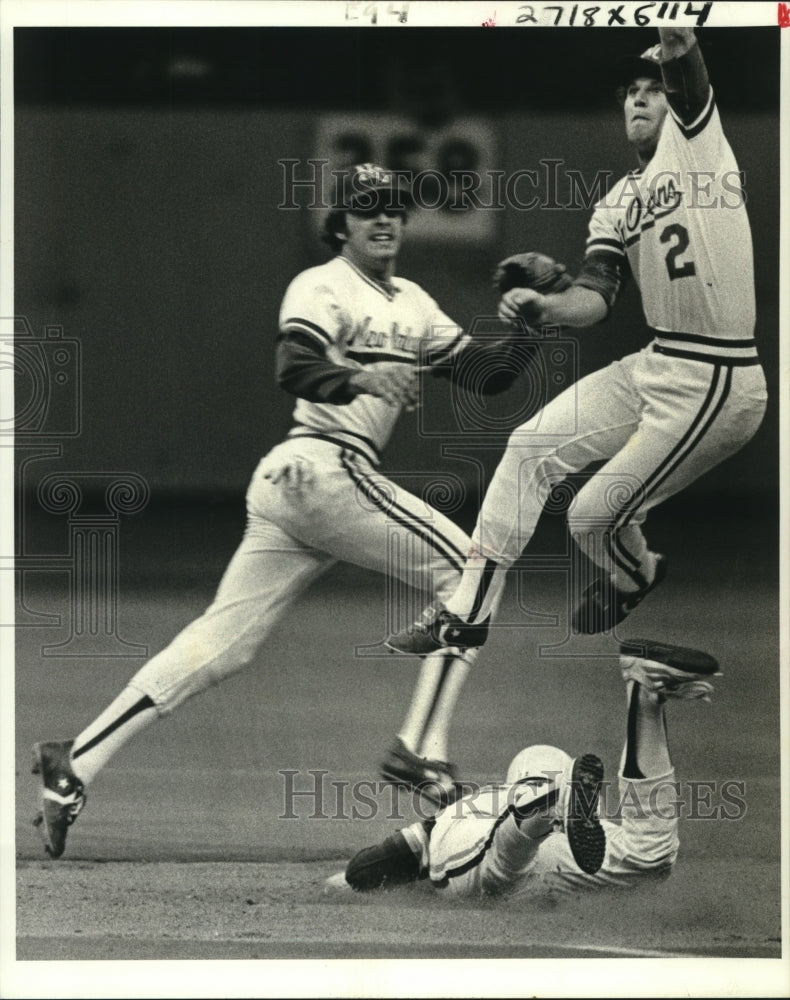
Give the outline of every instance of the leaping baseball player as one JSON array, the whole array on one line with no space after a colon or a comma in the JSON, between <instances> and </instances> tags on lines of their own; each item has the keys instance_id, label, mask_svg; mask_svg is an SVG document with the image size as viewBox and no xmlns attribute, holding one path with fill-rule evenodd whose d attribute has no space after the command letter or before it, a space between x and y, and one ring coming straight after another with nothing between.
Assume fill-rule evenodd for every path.
<instances>
[{"instance_id":1,"label":"leaping baseball player","mask_svg":"<svg viewBox=\"0 0 790 1000\"><path fill-rule=\"evenodd\" d=\"M41 742L34 747L34 773L41 775L41 807L37 821L50 857L63 854L68 829L84 805L88 786L121 746L156 720L251 662L288 605L318 575L340 560L393 575L443 600L456 588L469 546L468 536L445 516L380 473L381 456L401 411L419 402L419 370L427 365L441 376L452 375L452 363L468 351L467 358L494 352L503 371L486 380L486 392L502 391L517 375L511 352L523 334L506 332L500 344L481 344L463 332L416 283L394 275L410 201L404 181L382 166L364 163L350 170L325 225L325 238L336 255L328 263L302 271L288 286L280 310L276 377L283 388L297 397L292 428L286 439L261 460L248 489L246 531L210 607L136 674L113 702L73 740ZM447 648L424 660L405 722L380 767L383 778L419 790L438 806L457 795L455 767L447 761L448 728L456 699L477 651ZM411 553L408 562L393 564L389 557L395 535L401 551Z\"/></svg>"},{"instance_id":2,"label":"leaping baseball player","mask_svg":"<svg viewBox=\"0 0 790 1000\"><path fill-rule=\"evenodd\" d=\"M509 569L530 540L552 486L598 462L605 463L587 481L570 506L567 522L575 542L599 572L572 608L571 629L581 635L613 630L666 575L665 558L649 549L641 528L649 511L743 447L757 431L766 408L766 385L755 342L755 297L751 234L736 160L724 134L703 59L692 28L659 28L660 44L620 63L618 81L627 138L636 152L639 167L623 177L593 210L582 271L566 289L547 294L534 287L513 287L500 298L499 316L508 322L586 327L606 320L628 269L639 285L644 313L654 338L648 346L577 382L513 433L483 500L460 586L443 608L431 607L412 625L387 637L391 649L423 655L448 645L482 646Z\"/></svg>"},{"instance_id":3,"label":"leaping baseball player","mask_svg":"<svg viewBox=\"0 0 790 1000\"><path fill-rule=\"evenodd\" d=\"M488 785L469 793L427 820L411 824L377 844L359 851L344 869L325 882L325 894L384 890L424 879L441 892L465 899L504 898L614 887L634 887L645 880L669 877L678 853L678 819L682 803L667 743L665 710L668 700L710 699L713 689L711 678L719 675L717 660L704 652L645 640L631 640L620 644L620 667L626 684L627 728L618 774L617 799L607 796L607 811L621 815L622 823L600 812L603 763L592 752L573 758L557 746L530 745L515 755L508 768L504 783Z\"/></svg>"}]
</instances>

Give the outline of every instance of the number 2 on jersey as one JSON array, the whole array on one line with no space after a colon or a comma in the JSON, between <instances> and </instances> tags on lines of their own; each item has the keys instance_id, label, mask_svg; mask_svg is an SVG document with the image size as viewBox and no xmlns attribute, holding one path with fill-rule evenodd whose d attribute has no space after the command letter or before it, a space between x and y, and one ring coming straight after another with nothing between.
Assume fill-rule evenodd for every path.
<instances>
[{"instance_id":1,"label":"number 2 on jersey","mask_svg":"<svg viewBox=\"0 0 790 1000\"><path fill-rule=\"evenodd\" d=\"M663 244L674 240L678 240L670 248L666 254L665 261L670 280L695 275L696 269L693 261L678 262L678 258L689 248L689 237L688 232L684 226L676 223L666 227L661 234L660 240Z\"/></svg>"}]
</instances>

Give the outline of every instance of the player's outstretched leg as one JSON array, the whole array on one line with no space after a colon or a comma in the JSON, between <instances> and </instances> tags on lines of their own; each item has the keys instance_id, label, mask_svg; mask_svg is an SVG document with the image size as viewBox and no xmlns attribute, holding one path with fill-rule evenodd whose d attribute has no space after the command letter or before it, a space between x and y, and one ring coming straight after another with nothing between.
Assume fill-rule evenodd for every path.
<instances>
[{"instance_id":1,"label":"player's outstretched leg","mask_svg":"<svg viewBox=\"0 0 790 1000\"><path fill-rule=\"evenodd\" d=\"M622 820L618 836L608 861L608 874L613 879L631 883L635 877L647 872L653 877L669 875L676 860L679 848L678 830L677 787L667 739L666 706L670 700L710 700L713 690L712 678L720 676L716 659L701 651L650 640L631 639L620 643L620 668L626 684L627 725L619 772Z\"/></svg>"},{"instance_id":2,"label":"player's outstretched leg","mask_svg":"<svg viewBox=\"0 0 790 1000\"><path fill-rule=\"evenodd\" d=\"M40 810L33 822L43 836L46 851L53 858L58 858L63 854L68 829L84 806L86 801L84 786L72 770L70 756L73 741L52 741L36 743L33 748L32 773L40 776Z\"/></svg>"},{"instance_id":3,"label":"player's outstretched leg","mask_svg":"<svg viewBox=\"0 0 790 1000\"><path fill-rule=\"evenodd\" d=\"M428 656L421 662L419 675L405 719L397 735L380 764L379 773L384 780L410 789L438 809L455 801L461 793L456 766L448 760L448 734L457 700L470 669L477 657L477 650L447 648Z\"/></svg>"}]
</instances>

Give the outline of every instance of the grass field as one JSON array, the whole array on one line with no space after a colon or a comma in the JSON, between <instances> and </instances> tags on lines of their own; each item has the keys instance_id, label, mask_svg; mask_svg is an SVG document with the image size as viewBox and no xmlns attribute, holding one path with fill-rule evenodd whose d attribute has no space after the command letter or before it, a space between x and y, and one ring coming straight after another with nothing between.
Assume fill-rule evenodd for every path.
<instances>
[{"instance_id":1,"label":"grass field","mask_svg":"<svg viewBox=\"0 0 790 1000\"><path fill-rule=\"evenodd\" d=\"M561 995L588 958L615 960L615 978L586 975L579 995L716 995L717 984L737 995L769 995L781 956L778 602L773 571L735 556L713 577L696 556L710 534L672 556L670 579L630 618L623 635L654 637L707 649L719 657L724 673L713 702L670 705L670 745L685 799L696 796L696 815L680 820L681 856L669 882L628 893L461 907L420 885L375 897L323 897L322 884L353 852L414 818L411 797L376 787L364 818L350 818L355 783L376 778L376 762L401 720L417 670L414 660L353 653L383 635L382 582L374 576L344 567L298 602L252 667L193 701L125 747L94 783L61 861L49 861L31 824L37 787L29 772L29 747L36 739L74 736L116 693L144 660L42 657L41 644L60 640L58 629L18 629L16 682L16 851L17 857L16 970L34 978L70 959L65 975L75 991L40 995L92 995L80 977L94 972L95 995L115 995L92 961L134 960L127 989L151 959L243 960L226 973L249 975L257 960L278 959L273 976L243 995L500 995L499 973L471 981L459 969L464 960L553 959L543 984L543 963L504 964L522 985L516 995ZM572 752L597 751L614 777L624 731L624 697L611 636L566 640L565 618L524 620L513 582L501 619L462 694L451 743L465 779L498 778L512 755L527 743L557 743ZM157 651L207 604L216 582L212 579L165 592L127 587L118 608L122 637ZM163 995L235 995L219 961L197 980L155 980ZM545 573L529 578L529 610L549 614L562 606L562 582ZM736 820L708 818L726 781L739 783L745 808ZM52 582L27 594L29 608L67 614L66 597ZM403 980L403 961L420 958L418 980ZM288 788L314 790L320 773L323 798L287 795ZM452 959L451 970L433 984L434 961ZM632 965L635 958L658 960L658 972L645 977L651 963ZM739 993L741 978L757 991Z\"/></svg>"}]
</instances>

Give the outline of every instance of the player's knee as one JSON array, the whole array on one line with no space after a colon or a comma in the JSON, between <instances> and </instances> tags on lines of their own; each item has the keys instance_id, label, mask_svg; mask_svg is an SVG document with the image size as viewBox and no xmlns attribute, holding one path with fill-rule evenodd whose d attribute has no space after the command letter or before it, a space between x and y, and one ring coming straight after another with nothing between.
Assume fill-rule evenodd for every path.
<instances>
[{"instance_id":1,"label":"player's knee","mask_svg":"<svg viewBox=\"0 0 790 1000\"><path fill-rule=\"evenodd\" d=\"M643 844L629 853L628 860L630 867L641 874L646 875L660 879L669 877L673 869L678 856L679 846L677 839L673 840L667 843L658 843L653 846Z\"/></svg>"},{"instance_id":2,"label":"player's knee","mask_svg":"<svg viewBox=\"0 0 790 1000\"><path fill-rule=\"evenodd\" d=\"M352 858L347 867L345 874L346 880L354 890L364 892L386 887L406 884L416 880L420 874L420 861L409 846L403 835L399 832L387 837L382 843L364 849Z\"/></svg>"}]
</instances>

